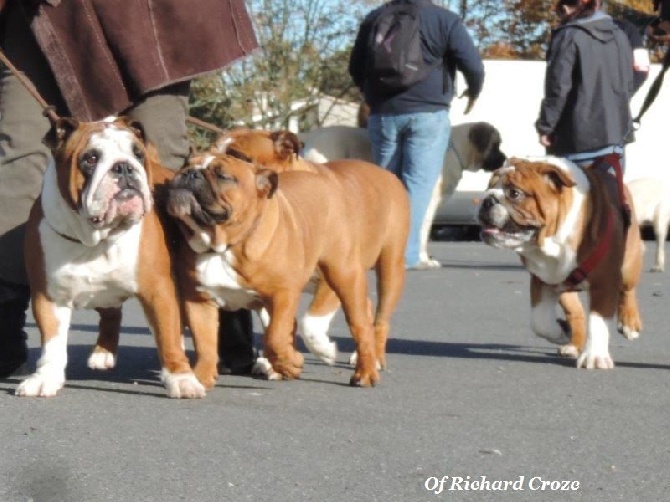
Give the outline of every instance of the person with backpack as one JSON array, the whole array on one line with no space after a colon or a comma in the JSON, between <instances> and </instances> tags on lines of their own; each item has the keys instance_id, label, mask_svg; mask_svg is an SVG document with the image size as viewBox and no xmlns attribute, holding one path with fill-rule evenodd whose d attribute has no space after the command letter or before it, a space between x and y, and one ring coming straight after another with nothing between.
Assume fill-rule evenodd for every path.
<instances>
[{"instance_id":1,"label":"person with backpack","mask_svg":"<svg viewBox=\"0 0 670 502\"><path fill-rule=\"evenodd\" d=\"M350 57L349 72L355 84L362 90L370 112L367 127L370 137L374 162L396 174L408 190L411 203L411 226L405 255L406 269L411 270L428 268L419 258L422 222L430 202L433 190L441 174L444 158L449 142L451 127L449 113L450 105L455 93L454 82L456 70L464 75L468 88L466 92L471 105L481 92L484 80L484 67L480 55L460 18L453 12L433 4L431 0L393 0L370 12L361 23Z\"/></svg>"},{"instance_id":2,"label":"person with backpack","mask_svg":"<svg viewBox=\"0 0 670 502\"><path fill-rule=\"evenodd\" d=\"M547 153L567 158L581 165L591 164L595 159L610 154L618 154L623 168L624 144L629 140L632 129L632 118L629 102L635 90L634 61L631 44L625 33L618 28L612 18L601 10L601 0L559 0L556 4L556 12L562 22L553 30L547 57L544 97L541 104L539 117L535 124L540 142L546 148Z\"/></svg>"}]
</instances>

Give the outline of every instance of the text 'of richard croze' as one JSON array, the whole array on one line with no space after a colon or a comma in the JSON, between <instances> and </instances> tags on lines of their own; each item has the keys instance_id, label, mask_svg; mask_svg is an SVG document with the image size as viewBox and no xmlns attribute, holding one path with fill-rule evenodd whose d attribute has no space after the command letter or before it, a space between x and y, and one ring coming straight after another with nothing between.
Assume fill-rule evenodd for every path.
<instances>
[{"instance_id":1,"label":"text 'of richard croze'","mask_svg":"<svg viewBox=\"0 0 670 502\"><path fill-rule=\"evenodd\" d=\"M571 480L551 480L545 479L539 476L529 477L521 475L517 479L507 480L491 480L484 476L467 476L463 477L459 476L445 476L439 477L434 476L427 478L424 484L425 489L436 494L446 491L539 491L547 492L550 491L554 492L559 491L577 491L580 487L580 481Z\"/></svg>"}]
</instances>

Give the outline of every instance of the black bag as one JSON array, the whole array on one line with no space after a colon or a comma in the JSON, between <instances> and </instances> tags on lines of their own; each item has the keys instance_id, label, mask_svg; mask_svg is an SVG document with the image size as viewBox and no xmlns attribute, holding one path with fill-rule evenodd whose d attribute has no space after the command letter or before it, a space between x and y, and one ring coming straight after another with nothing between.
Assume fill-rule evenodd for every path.
<instances>
[{"instance_id":1,"label":"black bag","mask_svg":"<svg viewBox=\"0 0 670 502\"><path fill-rule=\"evenodd\" d=\"M421 40L419 15L421 7L414 4L397 3L384 6L372 23L368 47L366 67L367 71L366 77L373 91L382 94L394 94L406 90L427 77L435 65L428 64L424 59Z\"/></svg>"}]
</instances>

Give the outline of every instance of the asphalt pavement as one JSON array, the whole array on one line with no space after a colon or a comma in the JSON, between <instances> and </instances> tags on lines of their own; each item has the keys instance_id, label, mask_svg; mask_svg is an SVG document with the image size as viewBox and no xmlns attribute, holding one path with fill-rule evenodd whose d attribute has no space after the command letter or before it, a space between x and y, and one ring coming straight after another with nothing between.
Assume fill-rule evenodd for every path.
<instances>
[{"instance_id":1,"label":"asphalt pavement","mask_svg":"<svg viewBox=\"0 0 670 502\"><path fill-rule=\"evenodd\" d=\"M440 270L410 272L388 346L388 368L374 389L350 388L348 383L352 370L345 362L353 344L340 313L331 330L341 350L337 365L327 366L308 354L302 379L288 382L267 381L240 376L223 376L203 400L168 400L156 376L159 368L152 337L135 301L125 305L119 362L116 369L99 373L86 368L86 357L96 335L96 315L83 311L75 313L70 339L67 385L56 398L46 399L14 397L17 379L0 380L0 501L353 501L434 501L667 500L670 447L667 430L670 399L670 342L665 315L670 313L670 273L650 273L654 244L647 251L639 298L645 327L640 339L631 342L614 333L610 349L616 366L613 370L576 370L573 361L558 359L553 346L532 334L529 324L529 279L513 253L495 250L477 242L431 242L430 253L444 265ZM39 337L32 319L28 326L32 368L39 354Z\"/></svg>"}]
</instances>

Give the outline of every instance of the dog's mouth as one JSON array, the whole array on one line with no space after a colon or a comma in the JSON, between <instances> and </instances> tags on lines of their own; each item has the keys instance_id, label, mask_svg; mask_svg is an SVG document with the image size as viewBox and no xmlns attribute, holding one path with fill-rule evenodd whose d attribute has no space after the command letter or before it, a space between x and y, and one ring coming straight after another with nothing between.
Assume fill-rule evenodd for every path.
<instances>
[{"instance_id":1,"label":"dog's mouth","mask_svg":"<svg viewBox=\"0 0 670 502\"><path fill-rule=\"evenodd\" d=\"M210 193L199 197L192 191L185 188L171 188L169 191L167 207L168 214L180 220L190 222L189 229L193 222L201 227L211 227L224 223L230 219L231 211L226 207L214 202Z\"/></svg>"},{"instance_id":2,"label":"dog's mouth","mask_svg":"<svg viewBox=\"0 0 670 502\"><path fill-rule=\"evenodd\" d=\"M131 188L124 188L110 193L103 202L101 210L92 215L88 219L90 225L96 228L125 223L130 224L140 221L145 214L149 211L150 207L147 207L147 201L144 195L139 189L133 187Z\"/></svg>"},{"instance_id":3,"label":"dog's mouth","mask_svg":"<svg viewBox=\"0 0 670 502\"><path fill-rule=\"evenodd\" d=\"M504 248L515 248L532 241L536 237L538 230L538 226L528 225L520 225L510 218L502 227L491 225L486 225L482 226L480 234L482 241L495 247Z\"/></svg>"}]
</instances>

